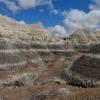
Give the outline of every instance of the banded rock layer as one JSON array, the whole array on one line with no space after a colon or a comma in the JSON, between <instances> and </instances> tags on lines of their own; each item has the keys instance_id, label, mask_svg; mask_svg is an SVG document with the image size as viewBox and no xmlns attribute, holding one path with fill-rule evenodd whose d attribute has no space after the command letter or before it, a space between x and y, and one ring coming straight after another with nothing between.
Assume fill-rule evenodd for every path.
<instances>
[{"instance_id":1,"label":"banded rock layer","mask_svg":"<svg viewBox=\"0 0 100 100\"><path fill-rule=\"evenodd\" d=\"M66 51L65 47L62 46L63 41L59 39L52 37L52 36L40 23L38 24L29 25L27 24L21 24L17 23L13 20L6 19L5 17L0 16L0 87L1 85L8 86L15 86L19 84L19 86L21 85L25 85L25 84L29 85L34 83L33 81L35 80L42 75L44 70L49 66L48 62L56 56L59 56L61 59L61 54L63 58L64 57L67 51Z\"/></svg>"},{"instance_id":2,"label":"banded rock layer","mask_svg":"<svg viewBox=\"0 0 100 100\"><path fill-rule=\"evenodd\" d=\"M0 36L3 37L15 39L19 39L30 40L30 39L36 41L36 40L39 41L37 40L41 41L46 39L51 38L51 36L49 32L43 27L41 23L28 25L29 24L20 24L14 21L15 20L10 20L4 17L0 16Z\"/></svg>"},{"instance_id":3,"label":"banded rock layer","mask_svg":"<svg viewBox=\"0 0 100 100\"><path fill-rule=\"evenodd\" d=\"M29 25L27 24L20 24L16 22L13 20L6 19L5 17L0 16L0 69L3 70L14 71L12 70L20 69L24 67L26 67L28 62L42 66L52 58L52 57L57 56L61 57L66 56L67 49L65 49L69 47L65 46L64 41L58 38L54 38L40 23L38 24Z\"/></svg>"},{"instance_id":4,"label":"banded rock layer","mask_svg":"<svg viewBox=\"0 0 100 100\"><path fill-rule=\"evenodd\" d=\"M84 29L80 29L74 32L70 35L68 35L70 36L66 38L62 38L65 39L66 43L69 44L74 45L72 46L77 45L85 45L98 44L100 43L100 32L95 32Z\"/></svg>"},{"instance_id":5,"label":"banded rock layer","mask_svg":"<svg viewBox=\"0 0 100 100\"><path fill-rule=\"evenodd\" d=\"M56 45L50 44L43 44L31 42L28 41L28 42L18 40L10 39L3 38L1 39L0 40L0 69L3 70L13 70L17 68L21 68L26 66L28 62L30 62L34 64L44 65L42 64L44 64L54 57L58 57L62 58L63 57L67 57L69 54L67 50L67 47L64 45L60 45L54 44Z\"/></svg>"}]
</instances>

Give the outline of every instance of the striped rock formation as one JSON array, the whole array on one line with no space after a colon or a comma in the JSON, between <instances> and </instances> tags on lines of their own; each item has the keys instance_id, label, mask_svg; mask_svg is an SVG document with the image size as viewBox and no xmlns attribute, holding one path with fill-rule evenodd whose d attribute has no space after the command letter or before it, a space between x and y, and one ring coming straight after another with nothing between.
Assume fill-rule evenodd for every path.
<instances>
[{"instance_id":1,"label":"striped rock formation","mask_svg":"<svg viewBox=\"0 0 100 100\"><path fill-rule=\"evenodd\" d=\"M47 38L51 37L50 33L43 27L41 23L37 24L28 25L26 24L20 24L14 21L15 20L10 20L4 17L0 16L0 37L2 37L14 39L21 39L25 40L23 39L28 40L35 40L35 41L40 39L40 41L42 40L49 39Z\"/></svg>"},{"instance_id":2,"label":"striped rock formation","mask_svg":"<svg viewBox=\"0 0 100 100\"><path fill-rule=\"evenodd\" d=\"M65 40L67 44L78 45L86 45L95 44L99 44L100 42L100 32L95 32L84 29L80 29L74 32L70 35L68 36L70 37L64 38L62 39L66 39Z\"/></svg>"},{"instance_id":3,"label":"striped rock formation","mask_svg":"<svg viewBox=\"0 0 100 100\"><path fill-rule=\"evenodd\" d=\"M9 20L1 16L0 17L0 69L3 70L13 70L17 68L21 68L26 66L28 60L29 60L34 63L36 63L37 60L38 62L40 58L41 61L41 58L38 52L39 51L42 49L40 48L47 49L45 46L40 45L40 43L44 43L44 40L46 45L48 43L46 42L50 39L52 39L50 33L40 24L30 25L16 23L15 21L11 20ZM50 52L48 49L47 51L50 53ZM54 40L50 40L52 41Z\"/></svg>"},{"instance_id":4,"label":"striped rock formation","mask_svg":"<svg viewBox=\"0 0 100 100\"><path fill-rule=\"evenodd\" d=\"M36 80L39 81L39 79L46 69L53 64L50 65L50 61L56 58L62 59L61 60L69 55L67 49L68 51L68 47L64 44L64 40L57 38L53 37L43 26L41 23L29 25L27 24L20 24L17 22L13 20L8 19L4 17L0 16L0 85L9 86L23 85L28 84L33 84L35 79Z\"/></svg>"},{"instance_id":5,"label":"striped rock formation","mask_svg":"<svg viewBox=\"0 0 100 100\"><path fill-rule=\"evenodd\" d=\"M26 67L28 62L35 64L37 64L41 66L44 66L45 63L53 57L56 56L66 56L66 53L65 53L67 50L63 40L59 39L60 38L55 38L45 29L41 23L28 25L29 24L20 24L17 22L13 20L10 20L4 17L0 16L0 70L13 71L14 71L18 69L23 69L21 68Z\"/></svg>"}]
</instances>

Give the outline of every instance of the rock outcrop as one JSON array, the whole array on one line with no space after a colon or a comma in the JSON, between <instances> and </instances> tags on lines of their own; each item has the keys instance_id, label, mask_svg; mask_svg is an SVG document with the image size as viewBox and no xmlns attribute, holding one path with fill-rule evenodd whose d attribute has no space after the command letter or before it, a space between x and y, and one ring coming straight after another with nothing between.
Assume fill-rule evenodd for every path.
<instances>
[{"instance_id":1,"label":"rock outcrop","mask_svg":"<svg viewBox=\"0 0 100 100\"><path fill-rule=\"evenodd\" d=\"M49 32L43 27L41 23L29 25L27 24L20 24L14 21L6 19L5 17L0 16L0 36L2 37L16 39L20 39L25 40L23 39L28 40L32 40L37 41L35 40L39 41L37 40L41 41L46 39L51 38L51 36Z\"/></svg>"},{"instance_id":2,"label":"rock outcrop","mask_svg":"<svg viewBox=\"0 0 100 100\"><path fill-rule=\"evenodd\" d=\"M82 50L89 49L91 45L95 45L100 44L100 32L96 32L90 31L86 29L80 29L74 32L70 35L67 37L62 38L65 42L67 45L70 45L75 49L81 50L84 49Z\"/></svg>"}]
</instances>

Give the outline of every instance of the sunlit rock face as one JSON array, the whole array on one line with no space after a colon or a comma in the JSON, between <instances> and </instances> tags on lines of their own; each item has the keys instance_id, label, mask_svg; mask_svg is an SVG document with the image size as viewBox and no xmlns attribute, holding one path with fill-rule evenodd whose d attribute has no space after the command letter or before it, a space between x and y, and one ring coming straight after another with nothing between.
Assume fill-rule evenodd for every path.
<instances>
[{"instance_id":1,"label":"sunlit rock face","mask_svg":"<svg viewBox=\"0 0 100 100\"><path fill-rule=\"evenodd\" d=\"M90 31L86 29L80 29L74 32L70 35L68 35L70 36L62 39L65 39L66 43L68 43L69 45L69 43L73 45L85 45L98 44L100 43L100 32L96 32Z\"/></svg>"},{"instance_id":2,"label":"sunlit rock face","mask_svg":"<svg viewBox=\"0 0 100 100\"><path fill-rule=\"evenodd\" d=\"M13 70L17 68L18 66L18 68L25 67L27 63L27 59L28 59L32 62L36 63L36 61L37 61L41 58L39 53L37 52L40 51L42 49L44 50L48 48L39 44L41 43L42 45L42 43L46 45L48 41L54 42L53 41L52 36L50 34L41 24L36 24L32 25L22 24L16 23L15 21L11 20L9 20L1 16L0 17L0 69L5 70ZM49 50L46 51L48 51L48 55L51 54Z\"/></svg>"},{"instance_id":3,"label":"sunlit rock face","mask_svg":"<svg viewBox=\"0 0 100 100\"><path fill-rule=\"evenodd\" d=\"M64 40L65 44L68 45L72 46L74 49L81 51L86 51L93 45L95 45L100 44L100 32L96 32L85 29L80 29L76 31L72 33L72 34L67 37L63 37L62 40Z\"/></svg>"},{"instance_id":4,"label":"sunlit rock face","mask_svg":"<svg viewBox=\"0 0 100 100\"><path fill-rule=\"evenodd\" d=\"M0 35L1 37L5 37L15 39L20 39L31 40L29 39L34 40L36 40L34 41L39 40L41 41L47 39L51 37L50 33L43 27L41 23L29 25L25 24L20 24L14 21L10 20L7 19L1 16L0 17Z\"/></svg>"},{"instance_id":5,"label":"sunlit rock face","mask_svg":"<svg viewBox=\"0 0 100 100\"><path fill-rule=\"evenodd\" d=\"M5 18L1 16L0 17L0 69L3 70L11 71L23 68L24 67L26 67L28 62L35 64L37 64L41 66L44 66L45 63L53 57L55 56L59 56L61 57L65 56L67 51L66 50L67 46L65 46L64 41L58 38L53 37L48 31L48 30L45 29L41 23L28 25L29 24L20 24L14 21L15 20L10 20Z\"/></svg>"},{"instance_id":6,"label":"sunlit rock face","mask_svg":"<svg viewBox=\"0 0 100 100\"><path fill-rule=\"evenodd\" d=\"M49 74L52 76L52 77L47 79L48 80L44 80L44 82L45 84L45 81L54 80L52 79L51 78L56 78L60 77L59 73L61 73L63 68L62 69L63 65L61 62L61 66L59 66L61 61L62 63L64 59L70 55L68 52L69 51L73 52L73 48L69 48L64 42L62 39L54 37L44 28L42 24L38 23L38 24L27 25L29 24L20 24L12 20L7 19L1 16L0 17L0 86L19 86L37 84L40 82L42 83L44 78L47 77L49 77ZM58 66L57 76L55 73L53 77L53 76L52 72L51 74L50 73L48 69L50 66L50 68L54 67L56 70L56 66ZM53 70L51 69L51 73ZM55 60L58 59L59 61ZM54 74L55 72L55 69L54 72L53 72ZM43 76L44 77L42 78L41 76ZM57 64L54 63L56 62Z\"/></svg>"}]
</instances>

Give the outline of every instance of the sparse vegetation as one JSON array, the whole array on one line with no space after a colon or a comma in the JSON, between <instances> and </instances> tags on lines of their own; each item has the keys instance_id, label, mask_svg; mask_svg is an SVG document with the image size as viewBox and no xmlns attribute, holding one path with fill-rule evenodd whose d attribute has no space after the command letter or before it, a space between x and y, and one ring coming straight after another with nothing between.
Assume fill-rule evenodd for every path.
<instances>
[{"instance_id":1,"label":"sparse vegetation","mask_svg":"<svg viewBox=\"0 0 100 100\"><path fill-rule=\"evenodd\" d=\"M91 79L94 80L100 80L100 59L98 58L92 58L88 56L81 56L79 59L74 62L71 68L72 71L78 73L78 74L88 78L91 80Z\"/></svg>"},{"instance_id":2,"label":"sparse vegetation","mask_svg":"<svg viewBox=\"0 0 100 100\"><path fill-rule=\"evenodd\" d=\"M62 76L62 77L65 81L66 79L66 84L68 85L80 87L85 88L93 88L97 87L96 83L92 80L86 80L86 81L79 78L78 78L76 74L70 75L69 77L68 73L64 73L63 71Z\"/></svg>"},{"instance_id":3,"label":"sparse vegetation","mask_svg":"<svg viewBox=\"0 0 100 100\"><path fill-rule=\"evenodd\" d=\"M19 87L24 86L24 83L23 82L19 80L16 80L12 82L8 81L7 82L2 84L2 85L6 87L13 86Z\"/></svg>"}]
</instances>

